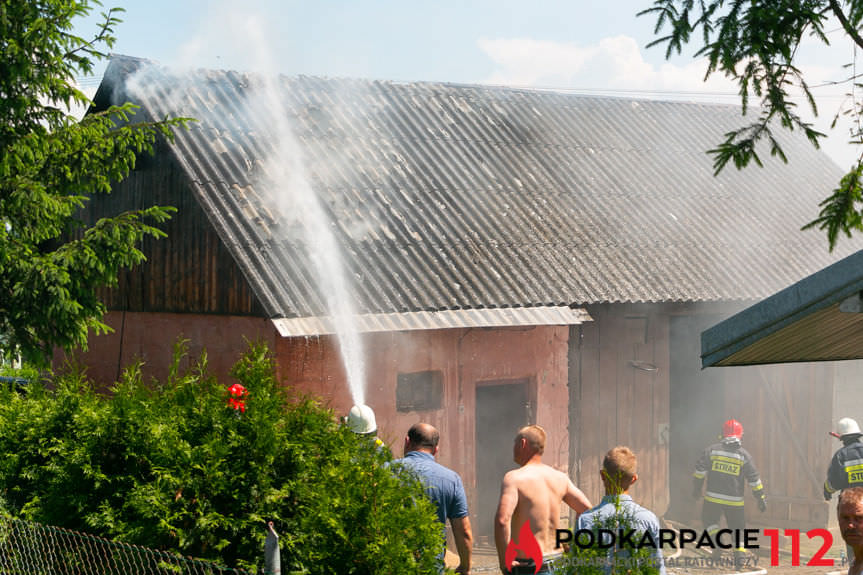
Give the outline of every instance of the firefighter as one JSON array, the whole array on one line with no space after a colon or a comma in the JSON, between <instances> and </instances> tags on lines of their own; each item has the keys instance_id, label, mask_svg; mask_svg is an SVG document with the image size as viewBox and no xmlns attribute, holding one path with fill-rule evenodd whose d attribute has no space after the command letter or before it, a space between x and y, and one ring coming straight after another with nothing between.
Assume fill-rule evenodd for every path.
<instances>
[{"instance_id":1,"label":"firefighter","mask_svg":"<svg viewBox=\"0 0 863 575\"><path fill-rule=\"evenodd\" d=\"M697 499L701 497L705 476L707 481L702 510L702 523L707 532L713 537L720 529L720 521L724 513L728 528L742 531L745 527L744 500L745 481L749 483L761 513L766 512L766 499L762 483L751 456L741 445L743 430L742 424L732 418L723 424L723 434L721 442L709 446L702 454L695 466L693 489L693 497ZM745 548L739 548L735 550L735 558L745 555ZM718 547L713 550L717 556L722 552Z\"/></svg>"},{"instance_id":2,"label":"firefighter","mask_svg":"<svg viewBox=\"0 0 863 575\"><path fill-rule=\"evenodd\" d=\"M377 431L376 419L374 412L370 406L363 404L353 406L344 420L349 429L358 435L369 438L370 443L378 450L382 450L386 448L384 442L376 435Z\"/></svg>"},{"instance_id":3,"label":"firefighter","mask_svg":"<svg viewBox=\"0 0 863 575\"><path fill-rule=\"evenodd\" d=\"M830 433L842 441L843 447L836 451L829 466L823 489L824 499L829 501L835 492L850 487L863 486L863 442L860 441L862 433L858 424L854 419L846 417L837 421L837 432Z\"/></svg>"},{"instance_id":4,"label":"firefighter","mask_svg":"<svg viewBox=\"0 0 863 575\"><path fill-rule=\"evenodd\" d=\"M834 493L850 487L863 486L863 442L860 441L862 433L856 420L845 416L837 422L837 431L830 433L842 441L843 446L835 452L831 461L823 488L823 493L825 500L830 501ZM846 545L846 556L849 562L854 559L854 552L851 545Z\"/></svg>"}]
</instances>

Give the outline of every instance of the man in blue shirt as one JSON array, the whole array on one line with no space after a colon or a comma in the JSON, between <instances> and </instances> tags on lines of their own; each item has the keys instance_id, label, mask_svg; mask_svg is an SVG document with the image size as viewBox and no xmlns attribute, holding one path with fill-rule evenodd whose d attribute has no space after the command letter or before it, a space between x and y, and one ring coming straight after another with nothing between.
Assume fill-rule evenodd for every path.
<instances>
[{"instance_id":1,"label":"man in blue shirt","mask_svg":"<svg viewBox=\"0 0 863 575\"><path fill-rule=\"evenodd\" d=\"M460 562L455 573L466 575L470 573L472 545L472 534L468 512L467 499L461 479L457 473L437 463L434 458L438 451L439 433L433 426L425 423L417 423L410 428L404 442L404 458L393 461L394 465L413 471L424 485L427 494L436 507L438 519L443 526L449 518Z\"/></svg>"},{"instance_id":2,"label":"man in blue shirt","mask_svg":"<svg viewBox=\"0 0 863 575\"><path fill-rule=\"evenodd\" d=\"M616 446L605 455L600 473L605 490L605 495L599 505L579 516L577 522L577 529L612 529L615 533L619 529L631 529L639 533L650 532L652 539L656 544L651 561L661 575L666 575L660 544L660 524L655 514L634 502L628 494L628 489L638 480L636 455L626 446ZM642 540L639 535L634 541Z\"/></svg>"}]
</instances>

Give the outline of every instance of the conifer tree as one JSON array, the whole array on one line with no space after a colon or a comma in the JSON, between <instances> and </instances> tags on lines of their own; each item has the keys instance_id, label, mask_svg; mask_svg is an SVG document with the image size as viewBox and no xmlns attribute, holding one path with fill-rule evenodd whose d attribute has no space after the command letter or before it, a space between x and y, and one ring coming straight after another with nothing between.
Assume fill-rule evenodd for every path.
<instances>
[{"instance_id":1,"label":"conifer tree","mask_svg":"<svg viewBox=\"0 0 863 575\"><path fill-rule=\"evenodd\" d=\"M144 236L163 237L156 225L168 219L174 208L157 206L125 212L87 226L77 215L92 195L110 193L112 183L125 179L140 153L151 152L157 137L171 138L173 129L185 123L185 119L126 124L136 107L130 102L78 120L69 111L90 101L76 85L75 78L89 74L115 41L114 31L121 8L103 12L101 25L93 38L86 39L73 34L73 22L89 14L98 0L0 0L0 213L0 332L4 346L19 348L27 360L45 364L55 346L67 349L86 346L88 331L103 332L109 328L102 321L105 308L95 295L96 288L116 283L119 270L141 263L145 258L138 248Z\"/></svg>"}]
</instances>

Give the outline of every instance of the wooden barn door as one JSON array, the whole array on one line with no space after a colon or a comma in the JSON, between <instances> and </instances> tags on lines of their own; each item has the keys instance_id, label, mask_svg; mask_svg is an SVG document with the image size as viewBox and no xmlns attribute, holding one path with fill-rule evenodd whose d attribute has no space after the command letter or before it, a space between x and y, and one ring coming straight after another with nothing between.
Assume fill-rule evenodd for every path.
<instances>
[{"instance_id":1,"label":"wooden barn door","mask_svg":"<svg viewBox=\"0 0 863 575\"><path fill-rule=\"evenodd\" d=\"M509 381L478 382L476 388L476 469L478 510L477 515L478 519L477 524L472 526L477 536L489 536L493 544L493 520L499 499L501 479L506 472L517 467L513 460L513 444L516 433L523 426L532 423L533 415L530 407L527 378Z\"/></svg>"},{"instance_id":2,"label":"wooden barn door","mask_svg":"<svg viewBox=\"0 0 863 575\"><path fill-rule=\"evenodd\" d=\"M669 507L665 517L692 525L700 516L700 504L692 498L692 476L697 459L706 447L719 440L725 411L724 368L702 370L700 359L700 332L715 323L720 319L715 316L680 316L670 318L670 358L669 453Z\"/></svg>"}]
</instances>

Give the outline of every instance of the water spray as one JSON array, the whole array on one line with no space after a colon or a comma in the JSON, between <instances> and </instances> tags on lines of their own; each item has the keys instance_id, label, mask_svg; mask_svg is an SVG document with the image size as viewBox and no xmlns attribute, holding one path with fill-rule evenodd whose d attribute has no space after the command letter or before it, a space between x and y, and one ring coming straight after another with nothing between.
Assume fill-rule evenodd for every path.
<instances>
[{"instance_id":1,"label":"water spray","mask_svg":"<svg viewBox=\"0 0 863 575\"><path fill-rule=\"evenodd\" d=\"M275 147L263 166L275 204L285 221L298 224L304 235L308 260L312 263L317 286L324 299L332 330L335 335L353 401L360 407L365 407L365 356L361 336L355 320L357 315L349 289L347 277L341 258L340 247L331 228L329 219L309 180L303 158L302 149L288 121L275 69L270 63L269 53L264 46L264 31L261 22L254 18L248 18L245 23L246 36L253 44L257 53L257 60L263 69L261 76L263 81L257 96L263 101L246 104L265 111L266 117L260 116L261 128L273 134Z\"/></svg>"}]
</instances>

